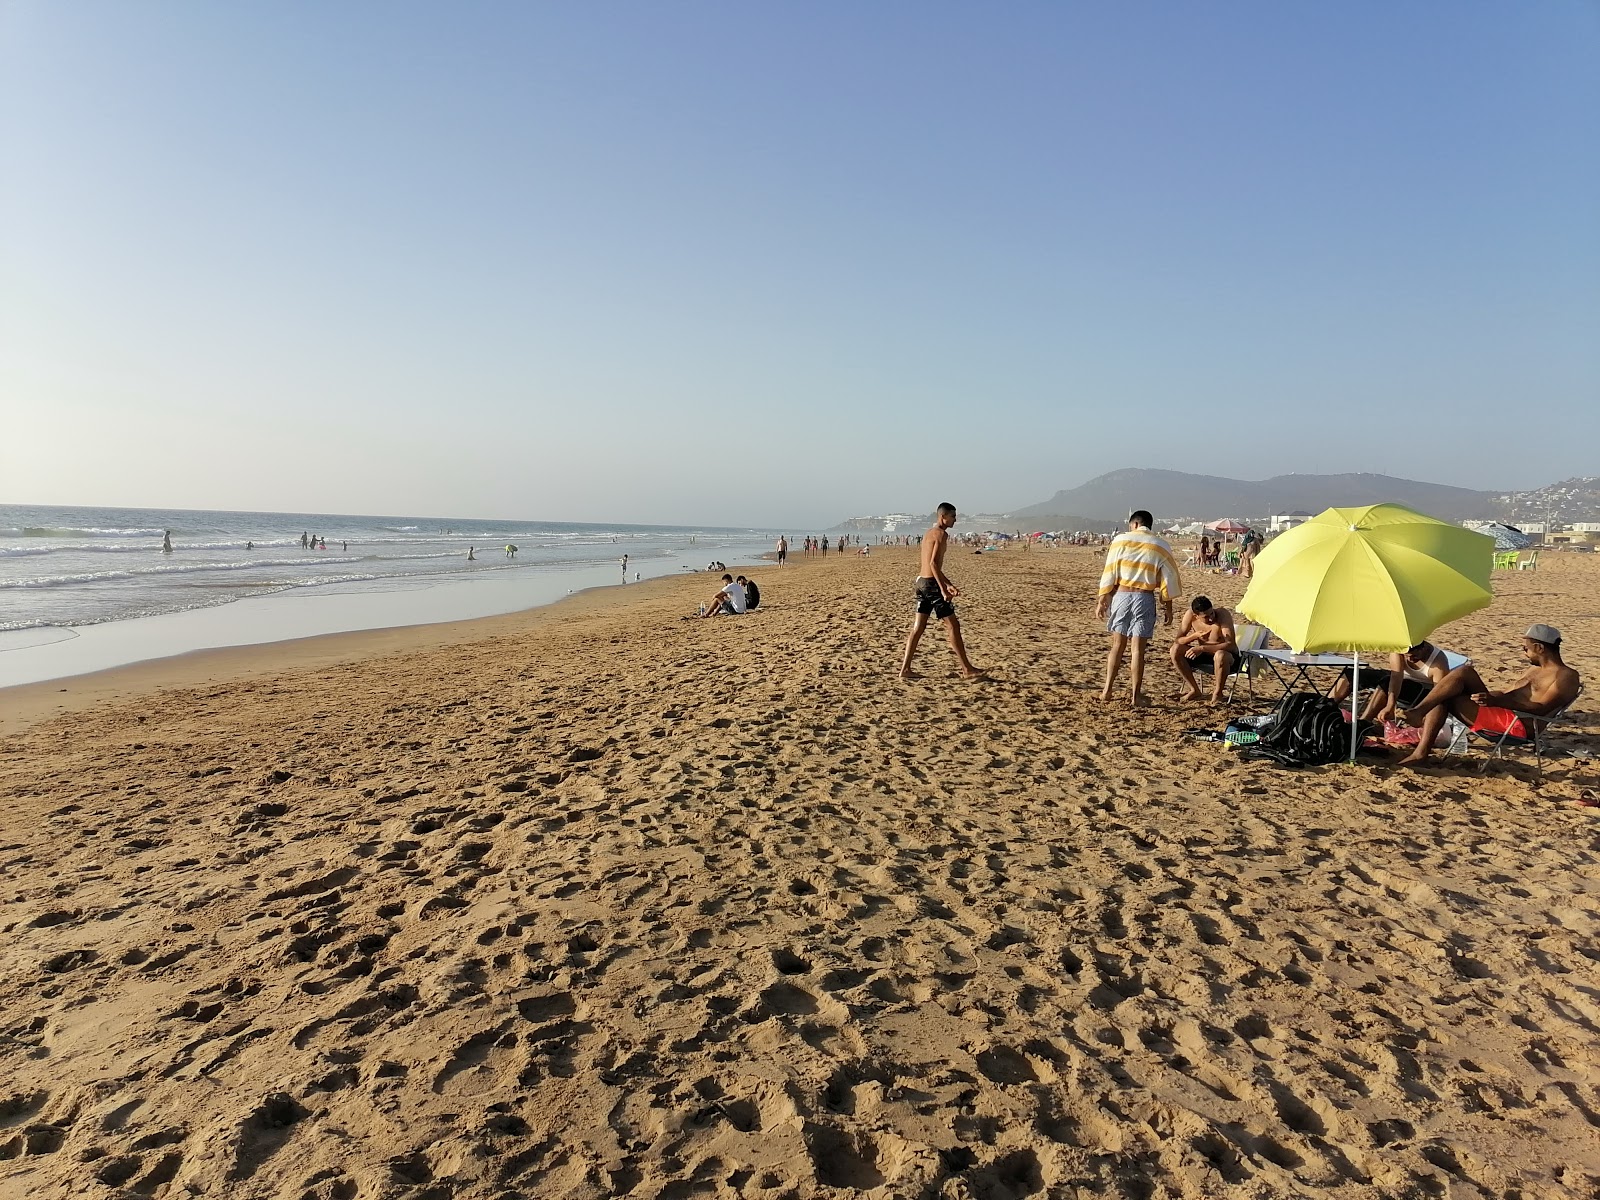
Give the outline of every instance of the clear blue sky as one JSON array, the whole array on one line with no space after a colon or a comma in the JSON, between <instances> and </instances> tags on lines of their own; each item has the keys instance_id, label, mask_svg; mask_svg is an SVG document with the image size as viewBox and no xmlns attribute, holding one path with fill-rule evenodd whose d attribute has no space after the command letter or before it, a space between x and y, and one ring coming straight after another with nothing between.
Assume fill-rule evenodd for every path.
<instances>
[{"instance_id":1,"label":"clear blue sky","mask_svg":"<svg viewBox=\"0 0 1600 1200\"><path fill-rule=\"evenodd\" d=\"M1157 466L1253 478L1289 471L1374 470L1466 486L1529 487L1600 467L1600 3L1137 3L81 4L0 2L0 501L816 526L849 515L954 501L968 510L1017 508L1118 466Z\"/></svg>"}]
</instances>

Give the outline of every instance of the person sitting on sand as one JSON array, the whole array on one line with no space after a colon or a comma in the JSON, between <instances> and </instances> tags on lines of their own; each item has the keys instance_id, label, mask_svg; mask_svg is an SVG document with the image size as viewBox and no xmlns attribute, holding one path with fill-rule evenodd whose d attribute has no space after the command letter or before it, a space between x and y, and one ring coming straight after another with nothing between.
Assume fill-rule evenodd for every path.
<instances>
[{"instance_id":1,"label":"person sitting on sand","mask_svg":"<svg viewBox=\"0 0 1600 1200\"><path fill-rule=\"evenodd\" d=\"M1468 724L1471 731L1531 740L1535 731L1526 727L1518 712L1539 716L1561 711L1575 699L1581 683L1578 673L1563 662L1560 652L1561 632L1547 624L1535 624L1528 629L1521 644L1524 656L1532 666L1506 692L1490 692L1471 662L1449 671L1420 702L1403 712L1408 724L1422 729L1417 748L1400 765L1417 766L1426 760L1448 714Z\"/></svg>"},{"instance_id":2,"label":"person sitting on sand","mask_svg":"<svg viewBox=\"0 0 1600 1200\"><path fill-rule=\"evenodd\" d=\"M949 642L958 659L963 675L968 678L982 678L986 673L973 667L967 656L953 602L960 594L957 588L944 574L942 564L949 538L947 531L957 523L957 510L953 504L945 502L938 505L935 524L921 540L921 565L915 588L916 613L904 652L900 672L900 679L915 679L911 665L917 646L931 616L945 623Z\"/></svg>"},{"instance_id":3,"label":"person sitting on sand","mask_svg":"<svg viewBox=\"0 0 1600 1200\"><path fill-rule=\"evenodd\" d=\"M1445 652L1424 640L1401 654L1391 654L1389 670L1362 668L1360 680L1374 689L1362 714L1364 721L1393 722L1398 710L1418 704L1432 688L1442 681L1450 669ZM1350 697L1353 672L1346 668L1330 693L1331 698L1341 703Z\"/></svg>"},{"instance_id":4,"label":"person sitting on sand","mask_svg":"<svg viewBox=\"0 0 1600 1200\"><path fill-rule=\"evenodd\" d=\"M747 612L753 612L759 607L761 600L761 594L758 586L753 579L750 579L743 575L738 575L735 581L744 589Z\"/></svg>"},{"instance_id":5,"label":"person sitting on sand","mask_svg":"<svg viewBox=\"0 0 1600 1200\"><path fill-rule=\"evenodd\" d=\"M1197 596L1191 602L1189 610L1184 616L1171 650L1171 660L1187 687L1177 698L1183 701L1199 699L1200 689L1195 677L1195 671L1214 673L1214 681L1209 704L1221 704L1224 681L1233 671L1239 657L1233 616L1227 609L1214 605L1206 596Z\"/></svg>"},{"instance_id":6,"label":"person sitting on sand","mask_svg":"<svg viewBox=\"0 0 1600 1200\"><path fill-rule=\"evenodd\" d=\"M722 614L731 615L743 615L747 608L744 588L729 575L725 573L722 577L723 585L710 601L701 617L711 617Z\"/></svg>"}]
</instances>

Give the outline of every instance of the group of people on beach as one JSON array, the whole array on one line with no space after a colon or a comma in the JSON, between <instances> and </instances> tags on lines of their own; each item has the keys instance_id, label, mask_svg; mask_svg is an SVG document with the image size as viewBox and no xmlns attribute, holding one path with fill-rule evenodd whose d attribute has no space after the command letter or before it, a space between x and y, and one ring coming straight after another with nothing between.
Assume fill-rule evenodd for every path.
<instances>
[{"instance_id":1,"label":"group of people on beach","mask_svg":"<svg viewBox=\"0 0 1600 1200\"><path fill-rule=\"evenodd\" d=\"M1419 733L1416 750L1401 763L1414 766L1426 760L1449 716L1474 732L1530 740L1535 733L1526 722L1563 711L1575 699L1582 684L1577 672L1562 660L1560 631L1542 622L1527 629L1520 648L1530 668L1504 691L1491 691L1469 659L1451 666L1444 653L1425 641L1391 657L1389 670L1364 675L1374 689L1367 705L1367 719L1393 720L1397 713ZM1125 657L1130 665L1130 707L1148 703L1142 691L1148 643L1155 633L1159 601L1163 626L1172 626L1174 601L1182 595L1180 570L1170 545L1152 530L1154 519L1146 509L1131 513L1126 531L1110 540L1097 592L1096 613L1111 634L1100 700L1110 704ZM944 557L957 516L954 504L940 503L933 528L923 537L920 566L914 594L915 615L901 661L900 678L915 678L910 665L930 618L942 621L964 677L981 679L986 673L969 662L953 601L961 594L944 572ZM1242 661L1232 613L1203 596L1195 596L1182 620L1168 657L1185 685L1178 700L1200 699L1196 671L1213 675L1210 703L1220 705L1225 681ZM1347 677L1333 692L1334 699L1347 698L1355 680Z\"/></svg>"},{"instance_id":2,"label":"group of people on beach","mask_svg":"<svg viewBox=\"0 0 1600 1200\"><path fill-rule=\"evenodd\" d=\"M803 539L803 551L806 556L825 555L830 552L830 539L826 534L820 537L808 536ZM852 538L850 534L840 534L832 543L833 550L838 553L844 553L848 545L855 544L859 545L859 539ZM787 539L781 539L784 543L781 549L781 561L787 557Z\"/></svg>"},{"instance_id":3,"label":"group of people on beach","mask_svg":"<svg viewBox=\"0 0 1600 1200\"><path fill-rule=\"evenodd\" d=\"M742 574L735 577L725 572L721 577L721 585L716 593L699 609L698 617L704 618L726 615L744 615L757 609L761 602L761 592L755 581Z\"/></svg>"}]
</instances>

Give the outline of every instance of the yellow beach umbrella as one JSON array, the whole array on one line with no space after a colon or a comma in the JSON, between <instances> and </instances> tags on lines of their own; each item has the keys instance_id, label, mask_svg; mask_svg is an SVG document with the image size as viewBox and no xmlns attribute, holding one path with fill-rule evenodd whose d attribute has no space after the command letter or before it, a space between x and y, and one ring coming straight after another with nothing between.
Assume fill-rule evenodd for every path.
<instances>
[{"instance_id":1,"label":"yellow beach umbrella","mask_svg":"<svg viewBox=\"0 0 1600 1200\"><path fill-rule=\"evenodd\" d=\"M1297 652L1352 652L1358 673L1361 652L1401 652L1425 639L1440 626L1490 604L1493 538L1392 503L1353 508L1331 508L1274 540L1255 559L1252 579L1238 608L1251 621L1267 627Z\"/></svg>"}]
</instances>

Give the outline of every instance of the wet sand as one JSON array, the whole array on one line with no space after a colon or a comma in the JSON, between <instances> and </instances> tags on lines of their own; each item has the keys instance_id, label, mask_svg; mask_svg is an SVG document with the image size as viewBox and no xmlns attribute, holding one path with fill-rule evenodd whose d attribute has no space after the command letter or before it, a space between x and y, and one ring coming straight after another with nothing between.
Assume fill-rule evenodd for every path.
<instances>
[{"instance_id":1,"label":"wet sand","mask_svg":"<svg viewBox=\"0 0 1600 1200\"><path fill-rule=\"evenodd\" d=\"M893 679L910 611L910 550L761 570L766 610L744 620L680 621L714 586L705 575L598 593L534 614L197 656L1 696L0 826L0 1196L272 1197L287 1200L540 1196L1593 1196L1600 1181L1599 811L1575 802L1600 790L1591 760L1560 756L1536 787L1531 765L1455 759L1413 774L1383 764L1287 771L1181 735L1217 715L1169 701L1171 668L1152 667L1153 708L1131 716L1096 699L1105 640L1092 616L1095 554L1077 550L951 556L970 651L994 679L965 683L936 633L924 640L915 684ZM1507 680L1527 623L1557 624L1586 679L1600 678L1600 559L1552 555L1536 573L1498 575L1496 606L1439 632L1438 643L1474 656L1492 685ZM1244 581L1208 574L1189 585L1230 604ZM1590 703L1558 745L1595 746Z\"/></svg>"}]
</instances>

